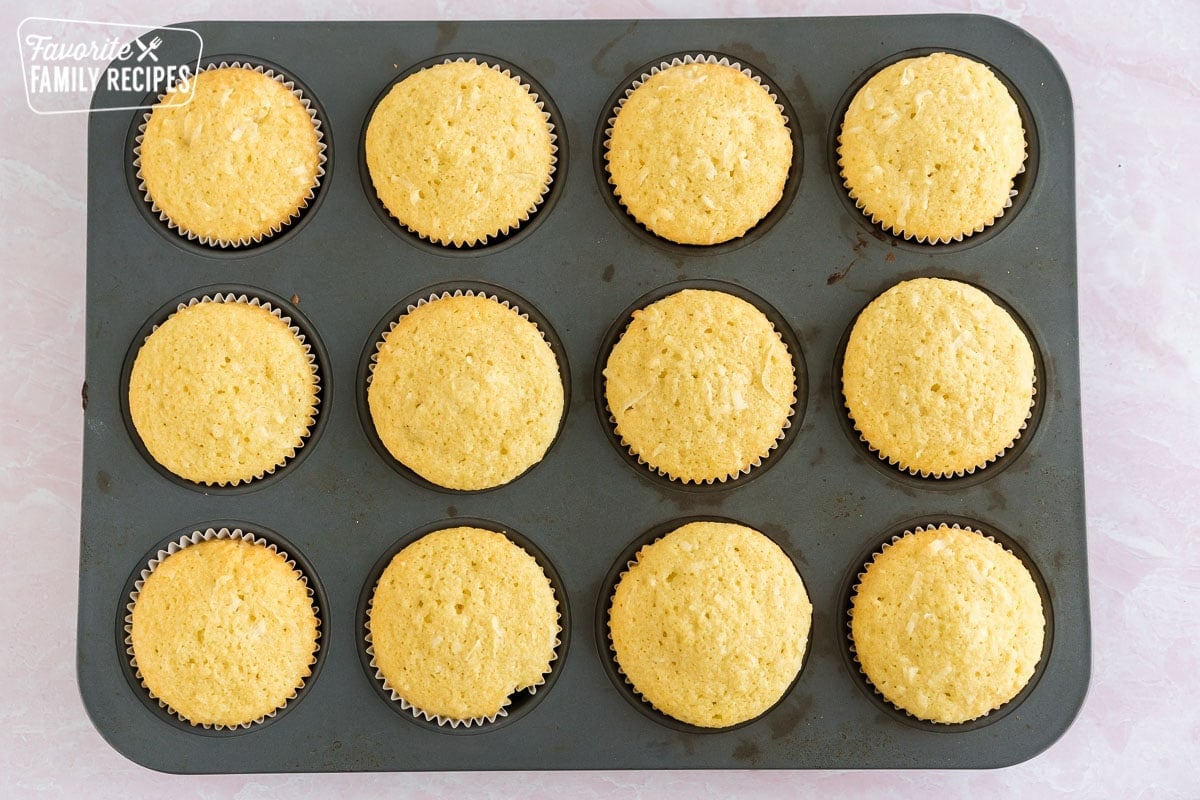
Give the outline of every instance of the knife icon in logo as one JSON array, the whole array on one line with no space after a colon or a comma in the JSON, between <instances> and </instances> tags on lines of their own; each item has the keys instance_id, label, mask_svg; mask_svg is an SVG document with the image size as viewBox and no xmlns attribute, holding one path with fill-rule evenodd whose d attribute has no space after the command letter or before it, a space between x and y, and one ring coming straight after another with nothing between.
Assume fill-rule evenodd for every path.
<instances>
[{"instance_id":1,"label":"knife icon in logo","mask_svg":"<svg viewBox=\"0 0 1200 800\"><path fill-rule=\"evenodd\" d=\"M141 51L136 60L139 64L147 57L157 63L159 58L152 52L162 45L162 39L156 36L147 46L142 43L140 39L135 39L134 43L138 46Z\"/></svg>"}]
</instances>

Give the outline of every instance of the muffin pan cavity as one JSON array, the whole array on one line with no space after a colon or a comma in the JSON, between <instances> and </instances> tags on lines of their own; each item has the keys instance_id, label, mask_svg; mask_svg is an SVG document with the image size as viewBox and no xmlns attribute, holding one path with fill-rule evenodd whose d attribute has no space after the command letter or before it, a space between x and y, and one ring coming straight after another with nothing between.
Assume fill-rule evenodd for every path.
<instances>
[{"instance_id":1,"label":"muffin pan cavity","mask_svg":"<svg viewBox=\"0 0 1200 800\"><path fill-rule=\"evenodd\" d=\"M960 475L922 476L890 463L868 444L856 428L847 408L842 386L842 372L846 347L861 308L850 318L834 352L831 382L834 407L839 410L839 424L854 448L863 454L864 459L882 473L904 485L925 490L945 490L956 491L988 481L1017 461L1036 435L1049 393L1054 390L1053 376L1047 376L1047 362L1037 338L1028 324L1006 301L982 285L971 284L984 292L1012 318L1029 343L1034 359L1034 394L1028 417L1017 439L999 455L985 465ZM911 274L890 279L879 286L878 292L867 299L864 307L895 284L919 276ZM950 264L939 274L920 273L920 277L935 277L962 280L953 276Z\"/></svg>"},{"instance_id":2,"label":"muffin pan cavity","mask_svg":"<svg viewBox=\"0 0 1200 800\"><path fill-rule=\"evenodd\" d=\"M392 455L379 437L368 403L368 391L376 356L385 336L399 319L422 303L433 298L468 294L495 299L507 307L516 310L537 327L556 358L563 389L563 415L559 422L557 434L547 450L547 456L561 434L571 402L571 378L563 344L548 320L528 301L503 287L479 281L450 281L426 287L405 297L393 306L371 332L359 360L356 383L358 412L363 429L372 446L383 460L400 474L424 488L454 494L466 494L493 491L505 485L475 490L452 489L437 485L418 474ZM538 469L540 461L512 480L517 480L529 472Z\"/></svg>"},{"instance_id":3,"label":"muffin pan cavity","mask_svg":"<svg viewBox=\"0 0 1200 800\"><path fill-rule=\"evenodd\" d=\"M616 318L603 338L594 369L592 391L601 423L608 438L622 458L640 474L660 484L681 490L704 492L730 489L745 483L772 467L782 459L783 454L800 433L808 401L808 378L802 347L792 327L779 311L753 292L733 283L702 279L688 279L661 286L638 298ZM772 325L790 354L795 378L796 391L791 413L779 438L757 466L728 479L708 482L676 480L661 470L645 462L624 443L616 430L616 424L606 397L605 368L613 349L629 326L633 313L669 296L688 289L722 292L746 301L759 310Z\"/></svg>"},{"instance_id":4,"label":"muffin pan cavity","mask_svg":"<svg viewBox=\"0 0 1200 800\"><path fill-rule=\"evenodd\" d=\"M730 519L712 515L702 515L675 519L655 525L630 542L613 563L601 584L601 591L596 599L595 632L597 649L603 656L602 664L605 672L622 697L634 708L648 719L668 729L689 735L710 736L731 733L764 720L778 725L800 713L797 709L803 707L803 699L792 696L802 679L813 648L813 641L816 625L811 625L801 664L791 684L774 705L755 718L723 728L711 728L690 724L668 715L657 709L640 694L626 677L617 661L609 629L609 613L616 587L643 547L658 541L671 532L693 522L711 522L735 524L757 530L752 521ZM790 551L791 543L776 541L764 531L759 530L783 549L796 567L807 590L809 585L803 571ZM815 623L816 608L812 617Z\"/></svg>"},{"instance_id":5,"label":"muffin pan cavity","mask_svg":"<svg viewBox=\"0 0 1200 800\"><path fill-rule=\"evenodd\" d=\"M316 108L326 144L325 174L311 204L279 233L257 245L226 249L201 245L173 231L152 212L138 189L132 160L145 110L90 115L88 141L85 409L77 651L80 692L92 721L118 752L146 767L179 774L312 771L999 768L1036 756L1064 733L1082 706L1091 667L1077 313L1074 133L1069 88L1051 53L1013 24L976 15L649 21L275 22L205 21L183 25L217 54L203 61L261 63L293 79ZM760 716L730 728L701 730L657 713L617 672L605 623L614 584L639 546L692 519L737 521L776 542L801 575L813 614L801 671L780 700ZM917 523L958 522L993 536L1031 568L1045 605L1048 627L1042 660L1031 683L1012 701L975 722L929 725L878 698L854 663L846 640L851 579L885 538ZM140 569L167 542L209 526L252 530L286 551L312 581L321 615L319 661L298 697L272 719L233 731L195 730L156 704L134 677L124 648L125 605ZM1029 422L1017 442L992 464L960 478L923 478L900 472L863 444L851 424L841 392L841 361L855 316L889 286L917 277L952 278L984 290L1009 311L1033 347L1037 390ZM468 524L506 533L544 567L559 602L562 630L556 660L537 692L517 692L505 716L458 728L418 718L391 699L369 666L364 625L373 586L392 555L425 532ZM836 133L852 93L883 65L906 56L949 50L988 65L1015 97L1029 140L1014 202L998 223L957 243L925 246L884 233L855 207L837 174ZM320 376L319 406L308 439L282 468L237 487L202 486L175 477L148 456L129 414L129 382L138 347L182 303L216 293L259 298L291 319L312 349ZM607 406L603 370L633 311L685 289L725 291L763 312L789 351L797 385L791 417L777 445L738 478L686 484L639 463L617 437ZM377 436L368 403L371 364L385 330L423 300L456 292L481 294L518 308L539 329L557 363L565 404L536 418L541 461L514 458L511 470L500 469L503 447L475 445L451 463L495 465L497 473L525 471L502 485L473 490L442 489L400 464ZM503 66L530 86L551 116L557 149L553 178L541 205L510 234L470 248L430 242L400 226L378 200L366 165L365 138L372 111L395 83L425 66L474 59ZM742 237L714 245L678 245L650 233L616 199L604 163L605 131L618 101L635 80L676 56L710 55L740 64L765 83L784 108L794 152L781 201ZM736 303L753 332L728 348L742 356L761 347L766 387L785 382L778 346L763 335L761 320ZM678 402L690 420L740 407L732 388L719 404L688 401L688 392L672 392L663 409ZM753 459L676 459L668 467L702 480ZM554 388L549 357L533 338L512 352L536 355L540 367L530 395ZM756 449L772 432L724 437L725 450ZM643 369L639 354L628 372L631 387L647 383L662 367ZM772 427L781 416L780 390L767 388ZM503 386L504 374L471 375L477 386ZM398 404L391 425L414 419L419 412ZM429 365L430 386L456 372ZM449 485L487 485L428 472ZM544 145L528 114L519 127ZM470 330L439 317L439 331ZM777 156L787 150L776 125Z\"/></svg>"}]
</instances>

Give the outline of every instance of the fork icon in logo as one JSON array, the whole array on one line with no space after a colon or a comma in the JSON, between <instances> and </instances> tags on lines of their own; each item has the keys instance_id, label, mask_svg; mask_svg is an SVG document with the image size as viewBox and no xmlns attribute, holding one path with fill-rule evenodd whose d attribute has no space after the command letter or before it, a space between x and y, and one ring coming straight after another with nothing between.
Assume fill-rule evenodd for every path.
<instances>
[{"instance_id":1,"label":"fork icon in logo","mask_svg":"<svg viewBox=\"0 0 1200 800\"><path fill-rule=\"evenodd\" d=\"M162 39L156 36L149 44L149 46L143 45L140 39L135 39L134 42L142 52L137 57L136 61L140 63L148 56L153 62L158 62L158 57L152 52L162 45Z\"/></svg>"}]
</instances>

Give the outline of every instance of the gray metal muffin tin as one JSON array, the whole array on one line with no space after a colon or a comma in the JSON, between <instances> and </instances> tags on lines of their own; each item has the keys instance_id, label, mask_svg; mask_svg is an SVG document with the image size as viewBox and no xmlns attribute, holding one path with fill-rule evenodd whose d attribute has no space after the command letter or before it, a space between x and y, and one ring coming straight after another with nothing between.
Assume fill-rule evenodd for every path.
<instances>
[{"instance_id":1,"label":"gray metal muffin tin","mask_svg":"<svg viewBox=\"0 0 1200 800\"><path fill-rule=\"evenodd\" d=\"M1073 721L1087 689L1090 661L1078 354L1072 108L1066 81L1051 55L1025 32L993 18L955 15L751 20L423 23L196 22L209 60L232 56L277 66L315 101L330 144L325 182L301 220L259 247L224 252L189 243L149 214L129 167L138 112L94 113L90 119L85 417L77 674L96 727L119 752L151 768L182 773L359 770L998 767L1030 758L1056 740ZM693 517L736 519L774 538L799 567L815 609L806 665L783 700L755 722L710 733L668 720L634 697L616 674L603 631L606 600L620 567L641 542ZM508 486L481 493L449 493L412 479L378 452L362 410L362 370L375 332L398 301L446 284L490 284L530 305L557 334L557 353L568 364L570 402L561 433L542 463ZM468 518L518 533L550 567L565 605L563 644L547 687L514 700L509 718L481 728L437 728L398 710L365 667L362 615L369 589L388 555L423 532ZM713 281L769 302L800 347L801 399L787 441L762 470L721 487L688 487L657 477L620 450L607 426L596 371L635 300ZM852 432L837 391L840 347L858 310L890 285L915 276L943 276L973 282L1007 304L1030 334L1038 356L1037 410L1017 448L974 476L942 482L903 475L871 454ZM132 579L158 547L183 533L224 524L255 530L296 556L316 589L323 630L318 667L296 700L271 721L238 732L195 729L166 714L134 680L122 643L121 621ZM871 690L848 654L846 607L856 571L881 543L917 523L957 520L990 533L1026 559L1042 589L1049 624L1046 649L1032 684L1016 700L985 718L956 727L920 722L890 707ZM233 490L200 490L172 478L145 458L122 405L131 353L174 303L208 287L251 291L293 310L317 347L324 387L318 427L299 458L267 479ZM392 81L421 62L478 53L512 65L547 93L559 126L559 171L545 206L517 234L488 247L457 251L420 242L383 214L364 174L360 145L369 110ZM937 49L954 50L990 64L1015 93L1029 132L1030 156L1014 205L997 225L956 245L928 246L902 241L875 228L849 201L832 165L838 120L853 91L884 62ZM610 197L599 156L605 119L621 88L662 57L689 52L725 54L756 70L785 101L797 137L793 175L781 205L743 239L710 248L676 246L641 230Z\"/></svg>"}]
</instances>

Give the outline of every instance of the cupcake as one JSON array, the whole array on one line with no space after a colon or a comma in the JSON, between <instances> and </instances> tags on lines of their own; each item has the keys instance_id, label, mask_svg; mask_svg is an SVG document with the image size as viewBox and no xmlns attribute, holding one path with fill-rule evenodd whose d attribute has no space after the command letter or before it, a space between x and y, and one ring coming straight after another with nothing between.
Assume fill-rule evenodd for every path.
<instances>
[{"instance_id":1,"label":"cupcake","mask_svg":"<svg viewBox=\"0 0 1200 800\"><path fill-rule=\"evenodd\" d=\"M1012 202L1014 177L1023 170L1027 144L1018 107L1009 92L987 66L964 57L943 52L896 62L875 74L855 95L845 114L838 140L838 164L850 196L873 221L900 236L934 244L958 241L991 225Z\"/></svg>"},{"instance_id":2,"label":"cupcake","mask_svg":"<svg viewBox=\"0 0 1200 800\"><path fill-rule=\"evenodd\" d=\"M179 233L208 245L245 246L279 232L309 204L323 175L325 158L320 125L308 101L285 78L261 67L235 64L204 69L187 81L176 85L149 113L135 153L140 188L156 213Z\"/></svg>"},{"instance_id":3,"label":"cupcake","mask_svg":"<svg viewBox=\"0 0 1200 800\"><path fill-rule=\"evenodd\" d=\"M793 148L787 120L772 93L752 74L725 59L689 57L656 68L633 85L615 111L606 143L605 159L610 181L620 202L636 220L658 236L680 244L712 245L741 237L779 203L792 162Z\"/></svg>"},{"instance_id":4,"label":"cupcake","mask_svg":"<svg viewBox=\"0 0 1200 800\"><path fill-rule=\"evenodd\" d=\"M314 422L319 390L316 362L301 333L281 313L258 300L230 294L191 300L155 329L139 349L132 368L128 394L129 411L138 436L153 460L184 480L210 485L234 485L260 478L285 464L302 446Z\"/></svg>"},{"instance_id":5,"label":"cupcake","mask_svg":"<svg viewBox=\"0 0 1200 800\"><path fill-rule=\"evenodd\" d=\"M510 232L529 219L547 193L555 167L555 135L542 102L521 79L500 68L461 59L422 69L395 84L372 112L365 139L366 162L380 202L395 219L421 237L443 245L471 246Z\"/></svg>"},{"instance_id":6,"label":"cupcake","mask_svg":"<svg viewBox=\"0 0 1200 800\"><path fill-rule=\"evenodd\" d=\"M883 459L903 470L926 477L963 476L987 465L1008 449L1021 434L1030 415L1035 390L1034 357L1028 339L1012 317L983 291L962 282L938 278L922 278L899 283L872 301L856 319L846 347L842 372L842 387L846 408L861 438Z\"/></svg>"},{"instance_id":7,"label":"cupcake","mask_svg":"<svg viewBox=\"0 0 1200 800\"><path fill-rule=\"evenodd\" d=\"M658 473L683 482L710 483L736 477L759 465L783 436L793 410L797 387L792 355L767 317L752 304L727 292L685 289L633 312L632 320L608 356L604 371L606 403L618 436L633 455Z\"/></svg>"},{"instance_id":8,"label":"cupcake","mask_svg":"<svg viewBox=\"0 0 1200 800\"><path fill-rule=\"evenodd\" d=\"M548 577L534 558L501 533L472 527L455 527L432 532L407 546L390 561L376 584L367 613L367 638L372 667L392 697L413 714L445 725L478 724L503 716L514 694L542 685L556 657L560 629L558 604Z\"/></svg>"},{"instance_id":9,"label":"cupcake","mask_svg":"<svg viewBox=\"0 0 1200 800\"><path fill-rule=\"evenodd\" d=\"M1019 559L996 542L976 532L944 525L907 532L877 553L860 576L850 604L851 636L856 660L870 683L890 703L915 717L939 723L961 723L985 715L1013 699L1031 681L1043 649L1045 621L1040 595L1030 572Z\"/></svg>"},{"instance_id":10,"label":"cupcake","mask_svg":"<svg viewBox=\"0 0 1200 800\"><path fill-rule=\"evenodd\" d=\"M180 539L151 562L133 591L126 623L128 653L142 685L171 712L195 726L238 727L262 720L287 704L309 677L316 659L319 620L305 576L276 547L239 530L210 530Z\"/></svg>"},{"instance_id":11,"label":"cupcake","mask_svg":"<svg viewBox=\"0 0 1200 800\"><path fill-rule=\"evenodd\" d=\"M692 522L641 548L615 588L608 616L609 635L618 667L637 694L659 711L685 723L708 728L725 728L760 716L782 698L799 673L807 643L812 611L805 587L791 560L774 542L753 529L733 523Z\"/></svg>"},{"instance_id":12,"label":"cupcake","mask_svg":"<svg viewBox=\"0 0 1200 800\"><path fill-rule=\"evenodd\" d=\"M378 347L367 393L370 415L381 442L395 459L429 482L445 488L469 491L500 486L514 479L541 460L556 437L564 409L564 389L556 357L538 327L514 307L495 298L469 293L444 294L421 302L398 319Z\"/></svg>"}]
</instances>

